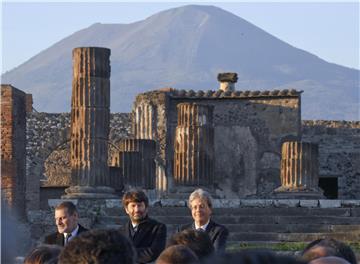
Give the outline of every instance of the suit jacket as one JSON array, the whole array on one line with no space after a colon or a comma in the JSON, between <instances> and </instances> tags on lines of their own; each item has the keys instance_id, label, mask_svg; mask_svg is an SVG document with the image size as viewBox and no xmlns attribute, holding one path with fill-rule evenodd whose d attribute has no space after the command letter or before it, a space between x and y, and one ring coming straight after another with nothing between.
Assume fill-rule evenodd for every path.
<instances>
[{"instance_id":1,"label":"suit jacket","mask_svg":"<svg viewBox=\"0 0 360 264\"><path fill-rule=\"evenodd\" d=\"M55 232L45 237L44 243L49 244L53 244L61 246L64 246L64 235L58 232ZM78 235L83 232L87 231L89 230L85 228L80 225L79 226L79 227L77 235Z\"/></svg>"},{"instance_id":2,"label":"suit jacket","mask_svg":"<svg viewBox=\"0 0 360 264\"><path fill-rule=\"evenodd\" d=\"M137 263L148 263L156 260L156 259L165 248L166 240L166 228L165 224L158 222L155 219L147 218L138 225L138 229L134 234L132 225L130 220L121 228L121 232L131 241L136 249L137 253Z\"/></svg>"},{"instance_id":3,"label":"suit jacket","mask_svg":"<svg viewBox=\"0 0 360 264\"><path fill-rule=\"evenodd\" d=\"M211 240L214 247L215 251L224 251L226 246L226 243L229 233L228 229L224 226L216 223L213 221L211 219L205 231L207 232ZM186 229L195 229L195 223L191 223L191 224L184 225L179 228L179 231L182 231Z\"/></svg>"}]
</instances>

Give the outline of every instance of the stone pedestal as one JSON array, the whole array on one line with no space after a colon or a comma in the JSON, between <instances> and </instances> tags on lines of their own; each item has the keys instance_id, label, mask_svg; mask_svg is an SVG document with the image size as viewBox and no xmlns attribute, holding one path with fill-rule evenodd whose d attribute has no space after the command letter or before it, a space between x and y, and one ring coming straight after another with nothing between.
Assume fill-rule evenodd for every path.
<instances>
[{"instance_id":1,"label":"stone pedestal","mask_svg":"<svg viewBox=\"0 0 360 264\"><path fill-rule=\"evenodd\" d=\"M318 186L319 177L318 174L318 145L311 143L292 141L288 142L284 142L282 146L281 173L281 186L274 191L275 196L278 198L296 198L307 199L322 198L323 196Z\"/></svg>"},{"instance_id":2,"label":"stone pedestal","mask_svg":"<svg viewBox=\"0 0 360 264\"><path fill-rule=\"evenodd\" d=\"M109 187L110 183L109 176L109 168L107 163L108 157L108 144L110 109L110 50L105 48L86 47L73 49L73 81L72 98L71 121L71 187L66 190L67 195L63 198L95 197L110 197L113 189Z\"/></svg>"},{"instance_id":3,"label":"stone pedestal","mask_svg":"<svg viewBox=\"0 0 360 264\"><path fill-rule=\"evenodd\" d=\"M174 180L177 185L200 186L211 186L213 182L214 172L214 139L213 116L213 106L191 103L181 103L177 105L178 115L178 123L175 134L175 139L174 172Z\"/></svg>"},{"instance_id":4,"label":"stone pedestal","mask_svg":"<svg viewBox=\"0 0 360 264\"><path fill-rule=\"evenodd\" d=\"M120 142L119 149L120 149L119 156L119 165L122 171L124 184L136 187L141 187L147 189L155 189L156 171L156 166L155 162L156 152L156 143L154 140L138 139L125 139Z\"/></svg>"}]
</instances>

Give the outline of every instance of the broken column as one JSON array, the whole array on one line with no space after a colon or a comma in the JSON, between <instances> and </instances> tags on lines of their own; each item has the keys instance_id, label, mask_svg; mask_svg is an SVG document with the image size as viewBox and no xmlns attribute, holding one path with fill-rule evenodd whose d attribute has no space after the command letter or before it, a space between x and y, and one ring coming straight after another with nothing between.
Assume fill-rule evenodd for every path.
<instances>
[{"instance_id":1,"label":"broken column","mask_svg":"<svg viewBox=\"0 0 360 264\"><path fill-rule=\"evenodd\" d=\"M125 139L120 142L119 162L119 166L121 167L123 177L123 181L125 185L129 185L135 187L141 187L147 189L155 189L156 169L155 163L156 151L156 143L154 140L138 139Z\"/></svg>"},{"instance_id":2,"label":"broken column","mask_svg":"<svg viewBox=\"0 0 360 264\"><path fill-rule=\"evenodd\" d=\"M105 48L87 47L75 48L73 51L73 80L72 97L71 120L71 187L66 190L67 195L63 198L75 198L79 197L90 198L112 197L113 189L109 187L110 183L109 176L109 168L107 163L108 157L108 142L110 110L110 50Z\"/></svg>"},{"instance_id":3,"label":"broken column","mask_svg":"<svg viewBox=\"0 0 360 264\"><path fill-rule=\"evenodd\" d=\"M225 92L229 91L230 92L236 91L235 90L235 84L237 81L238 80L237 73L233 73L227 72L229 73L219 73L217 77L217 78L220 83L220 87L219 89Z\"/></svg>"},{"instance_id":4,"label":"broken column","mask_svg":"<svg viewBox=\"0 0 360 264\"><path fill-rule=\"evenodd\" d=\"M213 182L214 172L214 139L213 116L213 106L194 103L181 103L177 105L178 117L178 121L175 134L175 139L174 172L174 181L179 185L192 185L211 186Z\"/></svg>"},{"instance_id":5,"label":"broken column","mask_svg":"<svg viewBox=\"0 0 360 264\"><path fill-rule=\"evenodd\" d=\"M276 197L291 198L321 198L322 194L318 186L319 177L318 174L318 145L312 143L292 141L282 143L281 173L281 186L275 190Z\"/></svg>"}]
</instances>

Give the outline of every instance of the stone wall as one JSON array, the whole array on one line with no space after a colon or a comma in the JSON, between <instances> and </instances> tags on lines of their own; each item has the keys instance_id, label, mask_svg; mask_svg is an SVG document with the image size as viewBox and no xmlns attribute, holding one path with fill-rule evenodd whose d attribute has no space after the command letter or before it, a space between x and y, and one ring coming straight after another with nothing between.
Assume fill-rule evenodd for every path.
<instances>
[{"instance_id":1,"label":"stone wall","mask_svg":"<svg viewBox=\"0 0 360 264\"><path fill-rule=\"evenodd\" d=\"M27 139L26 152L26 164L27 186L26 196L28 209L33 210L39 209L40 203L40 187L65 187L69 185L71 172L70 165L70 113L58 113L54 114L48 113L37 113L33 112L27 116L27 124L26 135ZM117 146L121 139L126 138L131 136L131 121L130 114L115 113L117 114L111 114L110 122L109 145L109 162L113 152L118 151Z\"/></svg>"},{"instance_id":2,"label":"stone wall","mask_svg":"<svg viewBox=\"0 0 360 264\"><path fill-rule=\"evenodd\" d=\"M319 174L320 178L336 178L338 183L338 199L360 199L360 122L358 121L349 122L343 121L324 121L318 120L314 121L306 120L302 122L302 138L304 141L313 142L319 144Z\"/></svg>"},{"instance_id":3,"label":"stone wall","mask_svg":"<svg viewBox=\"0 0 360 264\"><path fill-rule=\"evenodd\" d=\"M26 94L20 90L10 85L1 85L1 185L2 197L7 203L10 209L11 209L20 217L25 215L25 195L25 149L26 139L25 135L26 121Z\"/></svg>"},{"instance_id":4,"label":"stone wall","mask_svg":"<svg viewBox=\"0 0 360 264\"><path fill-rule=\"evenodd\" d=\"M228 198L256 196L260 197L268 195L271 191L280 185L279 169L280 165L280 148L283 141L300 138L301 125L300 108L300 93L296 91L265 91L261 92L255 91L238 91L230 93L225 93L221 91L180 91L168 89L149 92L138 95L134 104L133 110L136 114L139 108L144 109L146 104L155 106L156 119L157 123L156 132L152 133L159 144L158 149L158 164L161 163L165 168L169 192L174 187L173 178L174 138L177 124L177 113L176 106L180 103L186 102L206 104L214 106L215 160L215 177L214 186L219 196Z\"/></svg>"}]
</instances>

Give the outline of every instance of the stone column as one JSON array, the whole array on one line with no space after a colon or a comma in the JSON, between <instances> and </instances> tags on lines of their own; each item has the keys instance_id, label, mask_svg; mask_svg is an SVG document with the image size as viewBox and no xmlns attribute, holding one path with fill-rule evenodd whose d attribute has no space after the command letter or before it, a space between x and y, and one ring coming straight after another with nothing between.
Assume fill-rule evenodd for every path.
<instances>
[{"instance_id":1,"label":"stone column","mask_svg":"<svg viewBox=\"0 0 360 264\"><path fill-rule=\"evenodd\" d=\"M73 81L72 98L71 121L71 187L66 190L67 196L64 198L77 198L75 197L94 198L109 197L114 190L109 187L105 187L110 185L109 174L109 168L107 163L108 157L108 144L110 109L110 50L105 48L87 47L75 48L73 51Z\"/></svg>"},{"instance_id":2,"label":"stone column","mask_svg":"<svg viewBox=\"0 0 360 264\"><path fill-rule=\"evenodd\" d=\"M210 186L213 182L214 172L214 139L213 116L213 106L194 103L181 103L177 105L178 117L178 122L175 134L175 139L174 172L174 177L175 183L182 185Z\"/></svg>"},{"instance_id":3,"label":"stone column","mask_svg":"<svg viewBox=\"0 0 360 264\"><path fill-rule=\"evenodd\" d=\"M13 212L20 217L25 217L25 209L26 161L26 137L25 133L26 129L26 94L22 91L10 85L1 85L1 193L2 199ZM38 205L39 200L32 202Z\"/></svg>"},{"instance_id":4,"label":"stone column","mask_svg":"<svg viewBox=\"0 0 360 264\"><path fill-rule=\"evenodd\" d=\"M318 144L294 141L282 143L281 175L281 182L282 186L276 189L275 192L277 196L282 196L285 198L321 198L322 194L318 186L319 177L318 174Z\"/></svg>"},{"instance_id":5,"label":"stone column","mask_svg":"<svg viewBox=\"0 0 360 264\"><path fill-rule=\"evenodd\" d=\"M145 103L141 104L136 107L134 115L135 119L133 123L133 129L135 137L135 138L144 139L155 139L156 137L156 124L157 120L156 115L156 109L152 104L148 103Z\"/></svg>"},{"instance_id":6,"label":"stone column","mask_svg":"<svg viewBox=\"0 0 360 264\"><path fill-rule=\"evenodd\" d=\"M221 90L225 92L231 92L235 91L235 84L237 81L238 80L237 73L233 73L227 72L229 73L219 73L217 78L220 83L219 91L220 90Z\"/></svg>"},{"instance_id":7,"label":"stone column","mask_svg":"<svg viewBox=\"0 0 360 264\"><path fill-rule=\"evenodd\" d=\"M155 161L156 153L156 143L154 140L136 139L125 139L120 142L119 165L122 169L124 180L124 184L130 185L135 187L141 187L147 189L155 189L156 171Z\"/></svg>"}]
</instances>

